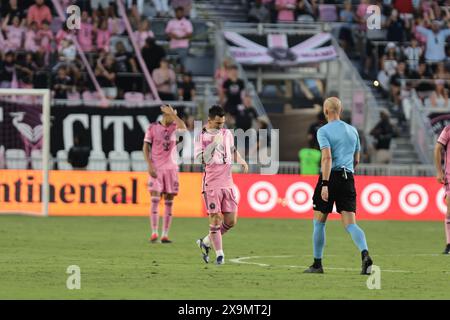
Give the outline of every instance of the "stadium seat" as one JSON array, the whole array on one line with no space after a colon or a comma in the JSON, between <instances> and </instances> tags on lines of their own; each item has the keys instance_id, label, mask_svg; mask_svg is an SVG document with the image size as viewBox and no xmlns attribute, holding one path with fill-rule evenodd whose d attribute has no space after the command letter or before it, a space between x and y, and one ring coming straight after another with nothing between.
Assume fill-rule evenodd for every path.
<instances>
[{"instance_id":1,"label":"stadium seat","mask_svg":"<svg viewBox=\"0 0 450 320\"><path fill-rule=\"evenodd\" d=\"M31 165L32 169L37 170L42 170L42 154L41 150L35 149L31 151Z\"/></svg>"},{"instance_id":2,"label":"stadium seat","mask_svg":"<svg viewBox=\"0 0 450 320\"><path fill-rule=\"evenodd\" d=\"M64 150L59 150L56 155L58 169L61 170L72 170L72 166L68 163L68 155L66 151Z\"/></svg>"},{"instance_id":3,"label":"stadium seat","mask_svg":"<svg viewBox=\"0 0 450 320\"><path fill-rule=\"evenodd\" d=\"M320 21L327 22L335 22L337 19L337 14L336 5L320 4L319 7L319 17Z\"/></svg>"},{"instance_id":4,"label":"stadium seat","mask_svg":"<svg viewBox=\"0 0 450 320\"><path fill-rule=\"evenodd\" d=\"M107 169L107 160L103 151L96 151L92 150L89 157L89 163L87 167L87 170L92 171L106 171Z\"/></svg>"},{"instance_id":5,"label":"stadium seat","mask_svg":"<svg viewBox=\"0 0 450 320\"><path fill-rule=\"evenodd\" d=\"M26 154L24 150L20 149L7 149L5 154L6 162L6 167L9 169L27 169L28 167L28 163Z\"/></svg>"},{"instance_id":6,"label":"stadium seat","mask_svg":"<svg viewBox=\"0 0 450 320\"><path fill-rule=\"evenodd\" d=\"M205 76L212 77L214 74L214 58L212 57L196 57L188 56L186 60L186 70L190 70L194 76Z\"/></svg>"},{"instance_id":7,"label":"stadium seat","mask_svg":"<svg viewBox=\"0 0 450 320\"><path fill-rule=\"evenodd\" d=\"M131 157L131 170L134 171L147 171L147 165L145 161L144 156L142 151L132 151L130 155Z\"/></svg>"},{"instance_id":8,"label":"stadium seat","mask_svg":"<svg viewBox=\"0 0 450 320\"><path fill-rule=\"evenodd\" d=\"M129 154L128 152L114 151L110 151L108 155L110 170L113 171L129 171L130 169Z\"/></svg>"}]
</instances>

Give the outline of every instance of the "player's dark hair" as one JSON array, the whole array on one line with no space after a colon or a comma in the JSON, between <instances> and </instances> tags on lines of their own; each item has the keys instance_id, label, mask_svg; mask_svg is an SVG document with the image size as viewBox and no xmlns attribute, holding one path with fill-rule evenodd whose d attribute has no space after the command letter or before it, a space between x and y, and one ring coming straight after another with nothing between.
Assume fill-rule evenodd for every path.
<instances>
[{"instance_id":1,"label":"player's dark hair","mask_svg":"<svg viewBox=\"0 0 450 320\"><path fill-rule=\"evenodd\" d=\"M208 115L209 119L215 119L216 116L223 117L225 116L225 112L223 108L219 105L214 105L209 109L209 113Z\"/></svg>"}]
</instances>

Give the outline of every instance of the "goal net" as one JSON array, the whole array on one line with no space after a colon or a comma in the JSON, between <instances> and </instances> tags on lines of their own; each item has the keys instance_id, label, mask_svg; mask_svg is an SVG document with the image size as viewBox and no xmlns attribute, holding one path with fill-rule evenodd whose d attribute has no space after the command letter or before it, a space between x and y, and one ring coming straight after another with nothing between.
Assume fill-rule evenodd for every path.
<instances>
[{"instance_id":1,"label":"goal net","mask_svg":"<svg viewBox=\"0 0 450 320\"><path fill-rule=\"evenodd\" d=\"M50 91L46 89L0 89L0 214L15 214L19 213L48 216L49 191L50 141Z\"/></svg>"}]
</instances>

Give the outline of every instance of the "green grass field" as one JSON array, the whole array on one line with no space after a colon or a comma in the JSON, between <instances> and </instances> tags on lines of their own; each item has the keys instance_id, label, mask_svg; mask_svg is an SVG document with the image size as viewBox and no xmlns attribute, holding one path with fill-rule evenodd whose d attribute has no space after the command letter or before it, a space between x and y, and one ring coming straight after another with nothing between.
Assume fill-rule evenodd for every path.
<instances>
[{"instance_id":1,"label":"green grass field","mask_svg":"<svg viewBox=\"0 0 450 320\"><path fill-rule=\"evenodd\" d=\"M171 234L174 244L148 244L148 219L115 217L63 217L39 218L20 216L0 216L0 299L414 299L450 299L450 257L440 254L444 247L443 222L359 222L365 230L373 260L381 269L381 290L369 290L366 286L367 276L360 276L360 254L338 220L328 222L323 275L302 274L303 268L311 263L311 240L312 222L307 220L240 219L236 228L224 237L226 264L222 266L204 263L194 241L208 231L207 219L174 219ZM68 290L66 286L68 265L78 265L81 269L81 290Z\"/></svg>"}]
</instances>

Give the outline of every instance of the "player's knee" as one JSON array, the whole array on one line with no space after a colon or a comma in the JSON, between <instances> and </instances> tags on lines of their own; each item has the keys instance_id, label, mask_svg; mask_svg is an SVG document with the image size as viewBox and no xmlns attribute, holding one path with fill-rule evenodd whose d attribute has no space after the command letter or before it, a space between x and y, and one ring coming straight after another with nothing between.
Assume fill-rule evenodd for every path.
<instances>
[{"instance_id":1,"label":"player's knee","mask_svg":"<svg viewBox=\"0 0 450 320\"><path fill-rule=\"evenodd\" d=\"M220 225L222 222L222 217L220 213L211 213L210 216L210 223L214 225Z\"/></svg>"}]
</instances>

